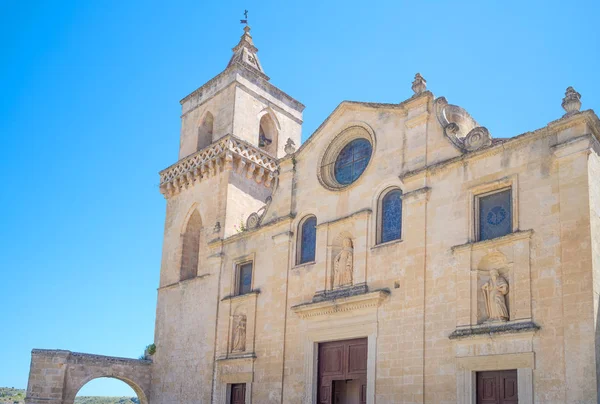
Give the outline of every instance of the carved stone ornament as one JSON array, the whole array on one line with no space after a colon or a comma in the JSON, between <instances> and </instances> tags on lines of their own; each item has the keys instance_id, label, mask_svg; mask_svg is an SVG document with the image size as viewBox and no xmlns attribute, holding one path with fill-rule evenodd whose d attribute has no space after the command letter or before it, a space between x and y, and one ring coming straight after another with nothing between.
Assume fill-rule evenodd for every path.
<instances>
[{"instance_id":1,"label":"carved stone ornament","mask_svg":"<svg viewBox=\"0 0 600 404\"><path fill-rule=\"evenodd\" d=\"M449 104L443 96L434 101L435 112L439 122L443 128L445 136L450 139L455 146L464 151L474 151L492 145L492 138L488 131L485 127L481 127L470 115L466 110L458 106Z\"/></svg>"},{"instance_id":2,"label":"carved stone ornament","mask_svg":"<svg viewBox=\"0 0 600 404\"><path fill-rule=\"evenodd\" d=\"M233 319L232 336L232 347L231 352L244 352L246 349L246 326L247 322L246 315L240 314L242 315L235 315Z\"/></svg>"},{"instance_id":3,"label":"carved stone ornament","mask_svg":"<svg viewBox=\"0 0 600 404\"><path fill-rule=\"evenodd\" d=\"M490 134L488 130L484 127L476 127L469 132L464 140L464 148L469 151L473 151L492 145L492 139Z\"/></svg>"},{"instance_id":4,"label":"carved stone ornament","mask_svg":"<svg viewBox=\"0 0 600 404\"><path fill-rule=\"evenodd\" d=\"M284 150L287 155L292 154L296 151L296 146L294 141L290 138L288 138L284 147Z\"/></svg>"},{"instance_id":5,"label":"carved stone ornament","mask_svg":"<svg viewBox=\"0 0 600 404\"><path fill-rule=\"evenodd\" d=\"M213 233L219 233L221 229L221 225L219 221L217 221L213 229Z\"/></svg>"},{"instance_id":6,"label":"carved stone ornament","mask_svg":"<svg viewBox=\"0 0 600 404\"><path fill-rule=\"evenodd\" d=\"M334 261L333 279L332 288L337 288L347 286L351 286L353 282L353 246L351 238L344 238L342 251L337 255Z\"/></svg>"},{"instance_id":7,"label":"carved stone ornament","mask_svg":"<svg viewBox=\"0 0 600 404\"><path fill-rule=\"evenodd\" d=\"M484 295L488 317L488 322L495 322L499 321L503 322L509 320L509 314L506 302L505 297L508 292L509 285L505 278L501 276L497 270L492 269L490 272L490 279L482 287Z\"/></svg>"},{"instance_id":8,"label":"carved stone ornament","mask_svg":"<svg viewBox=\"0 0 600 404\"><path fill-rule=\"evenodd\" d=\"M562 101L562 107L566 112L565 116L569 116L579 112L581 107L581 94L575 91L573 87L568 87L565 92L565 96Z\"/></svg>"},{"instance_id":9,"label":"carved stone ornament","mask_svg":"<svg viewBox=\"0 0 600 404\"><path fill-rule=\"evenodd\" d=\"M419 74L421 73L417 73L415 76L414 80L412 83L412 87L411 87L415 94L416 95L423 93L426 89L426 80Z\"/></svg>"},{"instance_id":10,"label":"carved stone ornament","mask_svg":"<svg viewBox=\"0 0 600 404\"><path fill-rule=\"evenodd\" d=\"M248 218L246 222L246 229L254 229L260 226L263 218L270 205L272 200L271 196L268 196L265 202L265 205L256 212L251 213Z\"/></svg>"},{"instance_id":11,"label":"carved stone ornament","mask_svg":"<svg viewBox=\"0 0 600 404\"><path fill-rule=\"evenodd\" d=\"M205 148L184 158L166 169L160 172L160 190L167 199L192 186L196 183L217 175L223 171L235 171L249 179L253 179L256 183L261 184L267 188L275 188L277 183L278 169L277 159L260 149L232 135L226 135Z\"/></svg>"}]
</instances>

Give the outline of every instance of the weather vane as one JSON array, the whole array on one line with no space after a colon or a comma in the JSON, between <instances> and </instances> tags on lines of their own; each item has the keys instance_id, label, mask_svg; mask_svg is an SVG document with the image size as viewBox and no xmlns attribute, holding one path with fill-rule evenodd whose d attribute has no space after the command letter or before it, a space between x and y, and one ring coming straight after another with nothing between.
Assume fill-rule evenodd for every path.
<instances>
[{"instance_id":1,"label":"weather vane","mask_svg":"<svg viewBox=\"0 0 600 404\"><path fill-rule=\"evenodd\" d=\"M244 13L244 19L240 20L241 25L242 24L246 24L247 26L248 22L248 10L245 10Z\"/></svg>"}]
</instances>

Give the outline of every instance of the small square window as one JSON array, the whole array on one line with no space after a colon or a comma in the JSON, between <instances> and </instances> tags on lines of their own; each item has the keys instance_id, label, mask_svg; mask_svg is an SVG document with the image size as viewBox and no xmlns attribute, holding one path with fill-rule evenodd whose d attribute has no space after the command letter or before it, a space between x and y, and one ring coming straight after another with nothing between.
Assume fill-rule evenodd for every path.
<instances>
[{"instance_id":1,"label":"small square window","mask_svg":"<svg viewBox=\"0 0 600 404\"><path fill-rule=\"evenodd\" d=\"M512 233L513 229L512 210L512 193L510 188L502 191L476 197L478 198L478 205L479 241L487 240L503 236Z\"/></svg>"},{"instance_id":2,"label":"small square window","mask_svg":"<svg viewBox=\"0 0 600 404\"><path fill-rule=\"evenodd\" d=\"M238 265L237 270L237 294L240 295L245 294L251 292L252 288L252 282L253 262L246 262Z\"/></svg>"}]
</instances>

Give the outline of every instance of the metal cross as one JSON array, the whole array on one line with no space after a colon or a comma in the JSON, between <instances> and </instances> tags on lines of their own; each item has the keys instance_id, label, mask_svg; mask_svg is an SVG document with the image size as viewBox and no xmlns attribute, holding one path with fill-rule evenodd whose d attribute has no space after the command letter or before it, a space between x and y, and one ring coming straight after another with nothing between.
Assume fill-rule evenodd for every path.
<instances>
[{"instance_id":1,"label":"metal cross","mask_svg":"<svg viewBox=\"0 0 600 404\"><path fill-rule=\"evenodd\" d=\"M244 19L240 20L240 23L244 24L248 24L248 10L245 10L244 13Z\"/></svg>"}]
</instances>

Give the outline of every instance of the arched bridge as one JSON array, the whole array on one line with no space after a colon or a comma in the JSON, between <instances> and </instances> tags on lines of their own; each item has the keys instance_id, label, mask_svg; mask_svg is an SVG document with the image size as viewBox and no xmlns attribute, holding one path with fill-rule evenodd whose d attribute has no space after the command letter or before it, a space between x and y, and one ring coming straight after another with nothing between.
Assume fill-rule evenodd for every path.
<instances>
[{"instance_id":1,"label":"arched bridge","mask_svg":"<svg viewBox=\"0 0 600 404\"><path fill-rule=\"evenodd\" d=\"M141 404L148 404L148 394L150 390L151 376L151 361L79 353L62 350L47 350L33 349L25 404L73 404L78 391L91 380L102 377L108 377L117 379L126 383L136 392Z\"/></svg>"}]
</instances>

